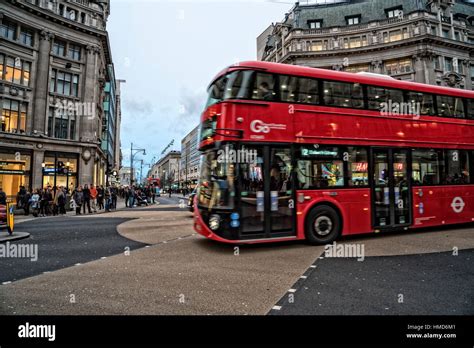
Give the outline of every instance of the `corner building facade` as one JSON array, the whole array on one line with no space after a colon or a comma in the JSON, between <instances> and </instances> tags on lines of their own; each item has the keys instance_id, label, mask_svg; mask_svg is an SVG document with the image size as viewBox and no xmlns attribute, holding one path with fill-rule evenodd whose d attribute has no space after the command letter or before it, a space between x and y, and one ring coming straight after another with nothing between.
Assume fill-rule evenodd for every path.
<instances>
[{"instance_id":1,"label":"corner building facade","mask_svg":"<svg viewBox=\"0 0 474 348\"><path fill-rule=\"evenodd\" d=\"M0 5L0 103L1 118L0 139L0 185L10 198L16 195L20 186L34 189L46 186L64 186L71 190L78 185L89 184L105 185L108 172L107 163L114 163L115 159L107 157L102 144L103 134L106 114L104 110L105 86L115 78L106 22L110 12L109 2L88 0L66 1L27 0L23 1L3 0ZM109 156L114 151L107 151Z\"/></svg>"},{"instance_id":2,"label":"corner building facade","mask_svg":"<svg viewBox=\"0 0 474 348\"><path fill-rule=\"evenodd\" d=\"M351 72L368 72L389 75L398 79L436 85L467 89L474 89L474 3L470 0L335 0L324 3L303 4L297 3L286 15L282 22L271 24L257 39L258 60Z\"/></svg>"}]
</instances>

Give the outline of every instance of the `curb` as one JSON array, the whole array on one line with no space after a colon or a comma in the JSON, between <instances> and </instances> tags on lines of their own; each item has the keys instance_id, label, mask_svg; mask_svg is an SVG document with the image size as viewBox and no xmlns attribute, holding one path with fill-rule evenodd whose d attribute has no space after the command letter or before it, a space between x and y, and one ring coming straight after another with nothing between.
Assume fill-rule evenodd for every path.
<instances>
[{"instance_id":1,"label":"curb","mask_svg":"<svg viewBox=\"0 0 474 348\"><path fill-rule=\"evenodd\" d=\"M14 241L24 239L30 237L30 233L22 232L15 232L11 235L4 235L0 234L0 243L2 243L10 241Z\"/></svg>"}]
</instances>

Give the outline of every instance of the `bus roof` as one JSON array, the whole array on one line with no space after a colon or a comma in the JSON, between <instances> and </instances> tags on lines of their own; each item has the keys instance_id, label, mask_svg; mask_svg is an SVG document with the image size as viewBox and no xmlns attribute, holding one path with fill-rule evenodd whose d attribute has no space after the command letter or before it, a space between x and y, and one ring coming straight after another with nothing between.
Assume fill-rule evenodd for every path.
<instances>
[{"instance_id":1,"label":"bus roof","mask_svg":"<svg viewBox=\"0 0 474 348\"><path fill-rule=\"evenodd\" d=\"M308 67L286 64L257 61L244 61L246 62L237 63L228 67L220 72L213 80L211 84L220 77L229 72L237 70L243 70L247 69L264 71L270 73L286 75L291 75L314 78L349 82L353 82L370 85L381 86L390 88L415 91L436 94L440 94L468 98L474 98L474 91L467 90L456 88L444 87L400 80L377 76L337 71L325 69Z\"/></svg>"}]
</instances>

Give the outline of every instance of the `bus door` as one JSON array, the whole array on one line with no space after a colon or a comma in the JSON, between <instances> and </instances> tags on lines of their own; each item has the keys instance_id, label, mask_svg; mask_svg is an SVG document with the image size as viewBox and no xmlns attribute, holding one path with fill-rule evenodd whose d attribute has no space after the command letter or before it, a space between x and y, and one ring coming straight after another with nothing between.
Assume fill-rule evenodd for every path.
<instances>
[{"instance_id":1,"label":"bus door","mask_svg":"<svg viewBox=\"0 0 474 348\"><path fill-rule=\"evenodd\" d=\"M296 234L295 215L292 177L291 173L292 169L291 161L292 151L290 147L257 146L245 146L245 150L257 154L254 163L239 163L238 188L238 193L240 197L241 226L240 233L240 238L249 239L280 237L292 236Z\"/></svg>"},{"instance_id":2,"label":"bus door","mask_svg":"<svg viewBox=\"0 0 474 348\"><path fill-rule=\"evenodd\" d=\"M411 186L409 162L409 151L404 149L383 149L375 148L371 150L372 168L372 184L373 220L373 227L376 229L407 227L411 224L411 207L412 203L410 186Z\"/></svg>"}]
</instances>

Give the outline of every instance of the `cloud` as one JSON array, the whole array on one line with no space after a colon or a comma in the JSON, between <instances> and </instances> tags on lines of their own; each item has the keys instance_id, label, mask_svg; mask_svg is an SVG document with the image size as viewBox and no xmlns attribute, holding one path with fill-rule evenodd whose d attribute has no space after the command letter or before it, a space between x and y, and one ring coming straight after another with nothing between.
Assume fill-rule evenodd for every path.
<instances>
[{"instance_id":1,"label":"cloud","mask_svg":"<svg viewBox=\"0 0 474 348\"><path fill-rule=\"evenodd\" d=\"M131 113L132 114L137 114L148 115L152 113L154 109L152 104L151 102L147 100L143 100L127 99L125 98L122 105L123 105L124 110Z\"/></svg>"},{"instance_id":2,"label":"cloud","mask_svg":"<svg viewBox=\"0 0 474 348\"><path fill-rule=\"evenodd\" d=\"M176 121L171 122L169 126L170 131L180 134L186 133L199 124L201 114L203 110L207 98L205 90L197 90L193 91L188 88L182 86L176 110L173 110L173 114L176 114Z\"/></svg>"}]
</instances>

